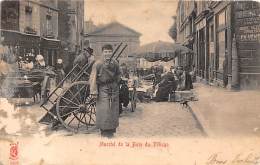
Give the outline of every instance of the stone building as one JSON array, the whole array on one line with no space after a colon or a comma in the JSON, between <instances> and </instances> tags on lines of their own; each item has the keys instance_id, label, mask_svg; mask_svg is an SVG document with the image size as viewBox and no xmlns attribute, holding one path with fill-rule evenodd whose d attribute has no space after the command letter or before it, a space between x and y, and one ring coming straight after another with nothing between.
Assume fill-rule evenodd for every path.
<instances>
[{"instance_id":1,"label":"stone building","mask_svg":"<svg viewBox=\"0 0 260 165\"><path fill-rule=\"evenodd\" d=\"M57 38L58 36L58 17L57 0L38 0L16 1L7 1L5 0L0 2L1 12L1 27L0 25L2 42L1 44L7 46L11 49L17 49L16 54L22 57L25 53L34 52L34 54L42 54L45 58L47 65L54 65L59 50L59 46L60 42Z\"/></svg>"},{"instance_id":2,"label":"stone building","mask_svg":"<svg viewBox=\"0 0 260 165\"><path fill-rule=\"evenodd\" d=\"M129 67L134 68L136 67L136 59L134 56L130 55L139 47L140 43L139 36L140 38L141 34L130 28L117 22L113 22L106 25L101 26L103 27L98 27L94 30L85 34L85 43L94 49L95 58L99 58L101 56L102 52L102 46L106 44L111 44L111 45L114 49L122 42L123 44L118 52L118 54L125 44L127 44L127 46L120 57L119 60L120 63L126 63Z\"/></svg>"},{"instance_id":3,"label":"stone building","mask_svg":"<svg viewBox=\"0 0 260 165\"><path fill-rule=\"evenodd\" d=\"M177 41L193 49L195 54L191 55L181 55L177 61L179 65L187 66L196 70L197 77L204 82L232 88L251 89L260 88L260 52L259 48L260 44L260 3L252 1L184 1L180 0L178 4L177 15Z\"/></svg>"},{"instance_id":4,"label":"stone building","mask_svg":"<svg viewBox=\"0 0 260 165\"><path fill-rule=\"evenodd\" d=\"M196 14L195 15L196 10L194 9L196 9L195 5L196 5L195 1L179 1L176 13L177 13L177 17L174 17L174 21L176 21L177 27L177 38L176 42L182 43L184 45L193 50L194 48L195 28L194 22ZM174 65L188 66L192 66L193 64L193 56L190 54L181 54L176 57L175 62L176 64Z\"/></svg>"},{"instance_id":5,"label":"stone building","mask_svg":"<svg viewBox=\"0 0 260 165\"><path fill-rule=\"evenodd\" d=\"M75 57L78 53L80 49L82 49L84 38L84 0L58 0L59 18L58 16L59 28L59 32L58 39L61 40L61 50L60 55L64 60L65 67L68 68L65 70L69 70L73 67L71 61L73 61Z\"/></svg>"}]
</instances>

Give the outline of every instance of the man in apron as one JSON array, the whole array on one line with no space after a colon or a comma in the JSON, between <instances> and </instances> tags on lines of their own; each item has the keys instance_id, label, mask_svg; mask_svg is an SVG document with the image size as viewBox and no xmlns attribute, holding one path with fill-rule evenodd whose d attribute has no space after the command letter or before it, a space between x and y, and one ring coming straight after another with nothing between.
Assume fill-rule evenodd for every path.
<instances>
[{"instance_id":1,"label":"man in apron","mask_svg":"<svg viewBox=\"0 0 260 165\"><path fill-rule=\"evenodd\" d=\"M94 63L90 77L90 94L97 100L96 109L96 124L97 128L99 128L101 132L101 136L111 138L116 131L116 129L119 125L119 92L120 72L119 65L117 61L111 58L112 53L113 49L111 45L104 45L102 48L102 58Z\"/></svg>"}]
</instances>

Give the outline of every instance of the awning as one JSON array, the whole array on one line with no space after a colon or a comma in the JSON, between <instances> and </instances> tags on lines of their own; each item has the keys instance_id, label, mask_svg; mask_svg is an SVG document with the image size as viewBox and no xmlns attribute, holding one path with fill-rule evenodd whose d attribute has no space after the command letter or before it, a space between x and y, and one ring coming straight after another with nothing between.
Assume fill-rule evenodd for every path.
<instances>
[{"instance_id":1,"label":"awning","mask_svg":"<svg viewBox=\"0 0 260 165\"><path fill-rule=\"evenodd\" d=\"M43 48L54 49L60 49L61 44L60 40L47 38L41 38L41 45Z\"/></svg>"},{"instance_id":2,"label":"awning","mask_svg":"<svg viewBox=\"0 0 260 165\"><path fill-rule=\"evenodd\" d=\"M11 30L6 30L0 29L1 33L1 37L3 37L4 41L3 39L3 44L10 45L17 45L19 44L19 40L18 40L20 37L20 32Z\"/></svg>"},{"instance_id":3,"label":"awning","mask_svg":"<svg viewBox=\"0 0 260 165\"><path fill-rule=\"evenodd\" d=\"M19 45L23 47L40 47L40 36L31 34L21 33L20 34Z\"/></svg>"},{"instance_id":4,"label":"awning","mask_svg":"<svg viewBox=\"0 0 260 165\"><path fill-rule=\"evenodd\" d=\"M52 49L60 49L61 42L59 41L61 40L47 38L41 37L38 35L28 34L17 31L0 29L1 33L1 37L5 38L4 39L3 43L9 45L18 45L24 47L32 47Z\"/></svg>"}]
</instances>

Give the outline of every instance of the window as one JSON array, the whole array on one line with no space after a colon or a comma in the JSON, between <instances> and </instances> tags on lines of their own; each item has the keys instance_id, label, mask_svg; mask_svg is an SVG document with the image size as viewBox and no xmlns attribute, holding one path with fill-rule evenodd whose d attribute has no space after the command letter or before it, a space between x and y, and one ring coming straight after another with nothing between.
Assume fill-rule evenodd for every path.
<instances>
[{"instance_id":1,"label":"window","mask_svg":"<svg viewBox=\"0 0 260 165\"><path fill-rule=\"evenodd\" d=\"M221 31L220 33L219 31L217 38L218 36L218 43L217 41L218 47L218 56L219 54L218 59L219 59L218 62L218 67L217 69L221 71L223 70L223 63L225 58L226 42L226 33L225 31Z\"/></svg>"},{"instance_id":2,"label":"window","mask_svg":"<svg viewBox=\"0 0 260 165\"><path fill-rule=\"evenodd\" d=\"M223 63L225 59L225 55L227 48L227 34L226 29L227 24L226 13L226 9L223 9L217 16L217 37L216 35L217 43L217 52L216 69L219 70L221 72L223 72Z\"/></svg>"},{"instance_id":3,"label":"window","mask_svg":"<svg viewBox=\"0 0 260 165\"><path fill-rule=\"evenodd\" d=\"M210 28L211 37L209 38L211 38L210 41L213 42L214 42L214 25L211 25Z\"/></svg>"},{"instance_id":4,"label":"window","mask_svg":"<svg viewBox=\"0 0 260 165\"><path fill-rule=\"evenodd\" d=\"M28 3L26 7L25 5L25 10L26 14L25 15L27 24L27 28L28 27L33 29L32 25L33 27L33 24L32 19L33 21L32 17L32 13L33 9L31 4L28 0Z\"/></svg>"},{"instance_id":5,"label":"window","mask_svg":"<svg viewBox=\"0 0 260 165\"><path fill-rule=\"evenodd\" d=\"M52 23L52 18L50 10L48 10L46 17L46 35L48 36L52 36L53 34L52 28L53 30Z\"/></svg>"}]
</instances>

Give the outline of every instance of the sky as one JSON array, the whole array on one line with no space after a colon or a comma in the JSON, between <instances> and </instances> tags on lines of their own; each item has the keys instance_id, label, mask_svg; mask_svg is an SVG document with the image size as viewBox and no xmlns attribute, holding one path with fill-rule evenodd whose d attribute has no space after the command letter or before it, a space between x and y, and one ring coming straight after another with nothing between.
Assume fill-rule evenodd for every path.
<instances>
[{"instance_id":1,"label":"sky","mask_svg":"<svg viewBox=\"0 0 260 165\"><path fill-rule=\"evenodd\" d=\"M167 33L173 22L172 16L174 16L176 11L177 5L177 0L85 0L85 20L91 19L96 24L105 24L113 21L117 21L133 29L142 34L140 41L141 45L160 40L163 41L174 42Z\"/></svg>"}]
</instances>

